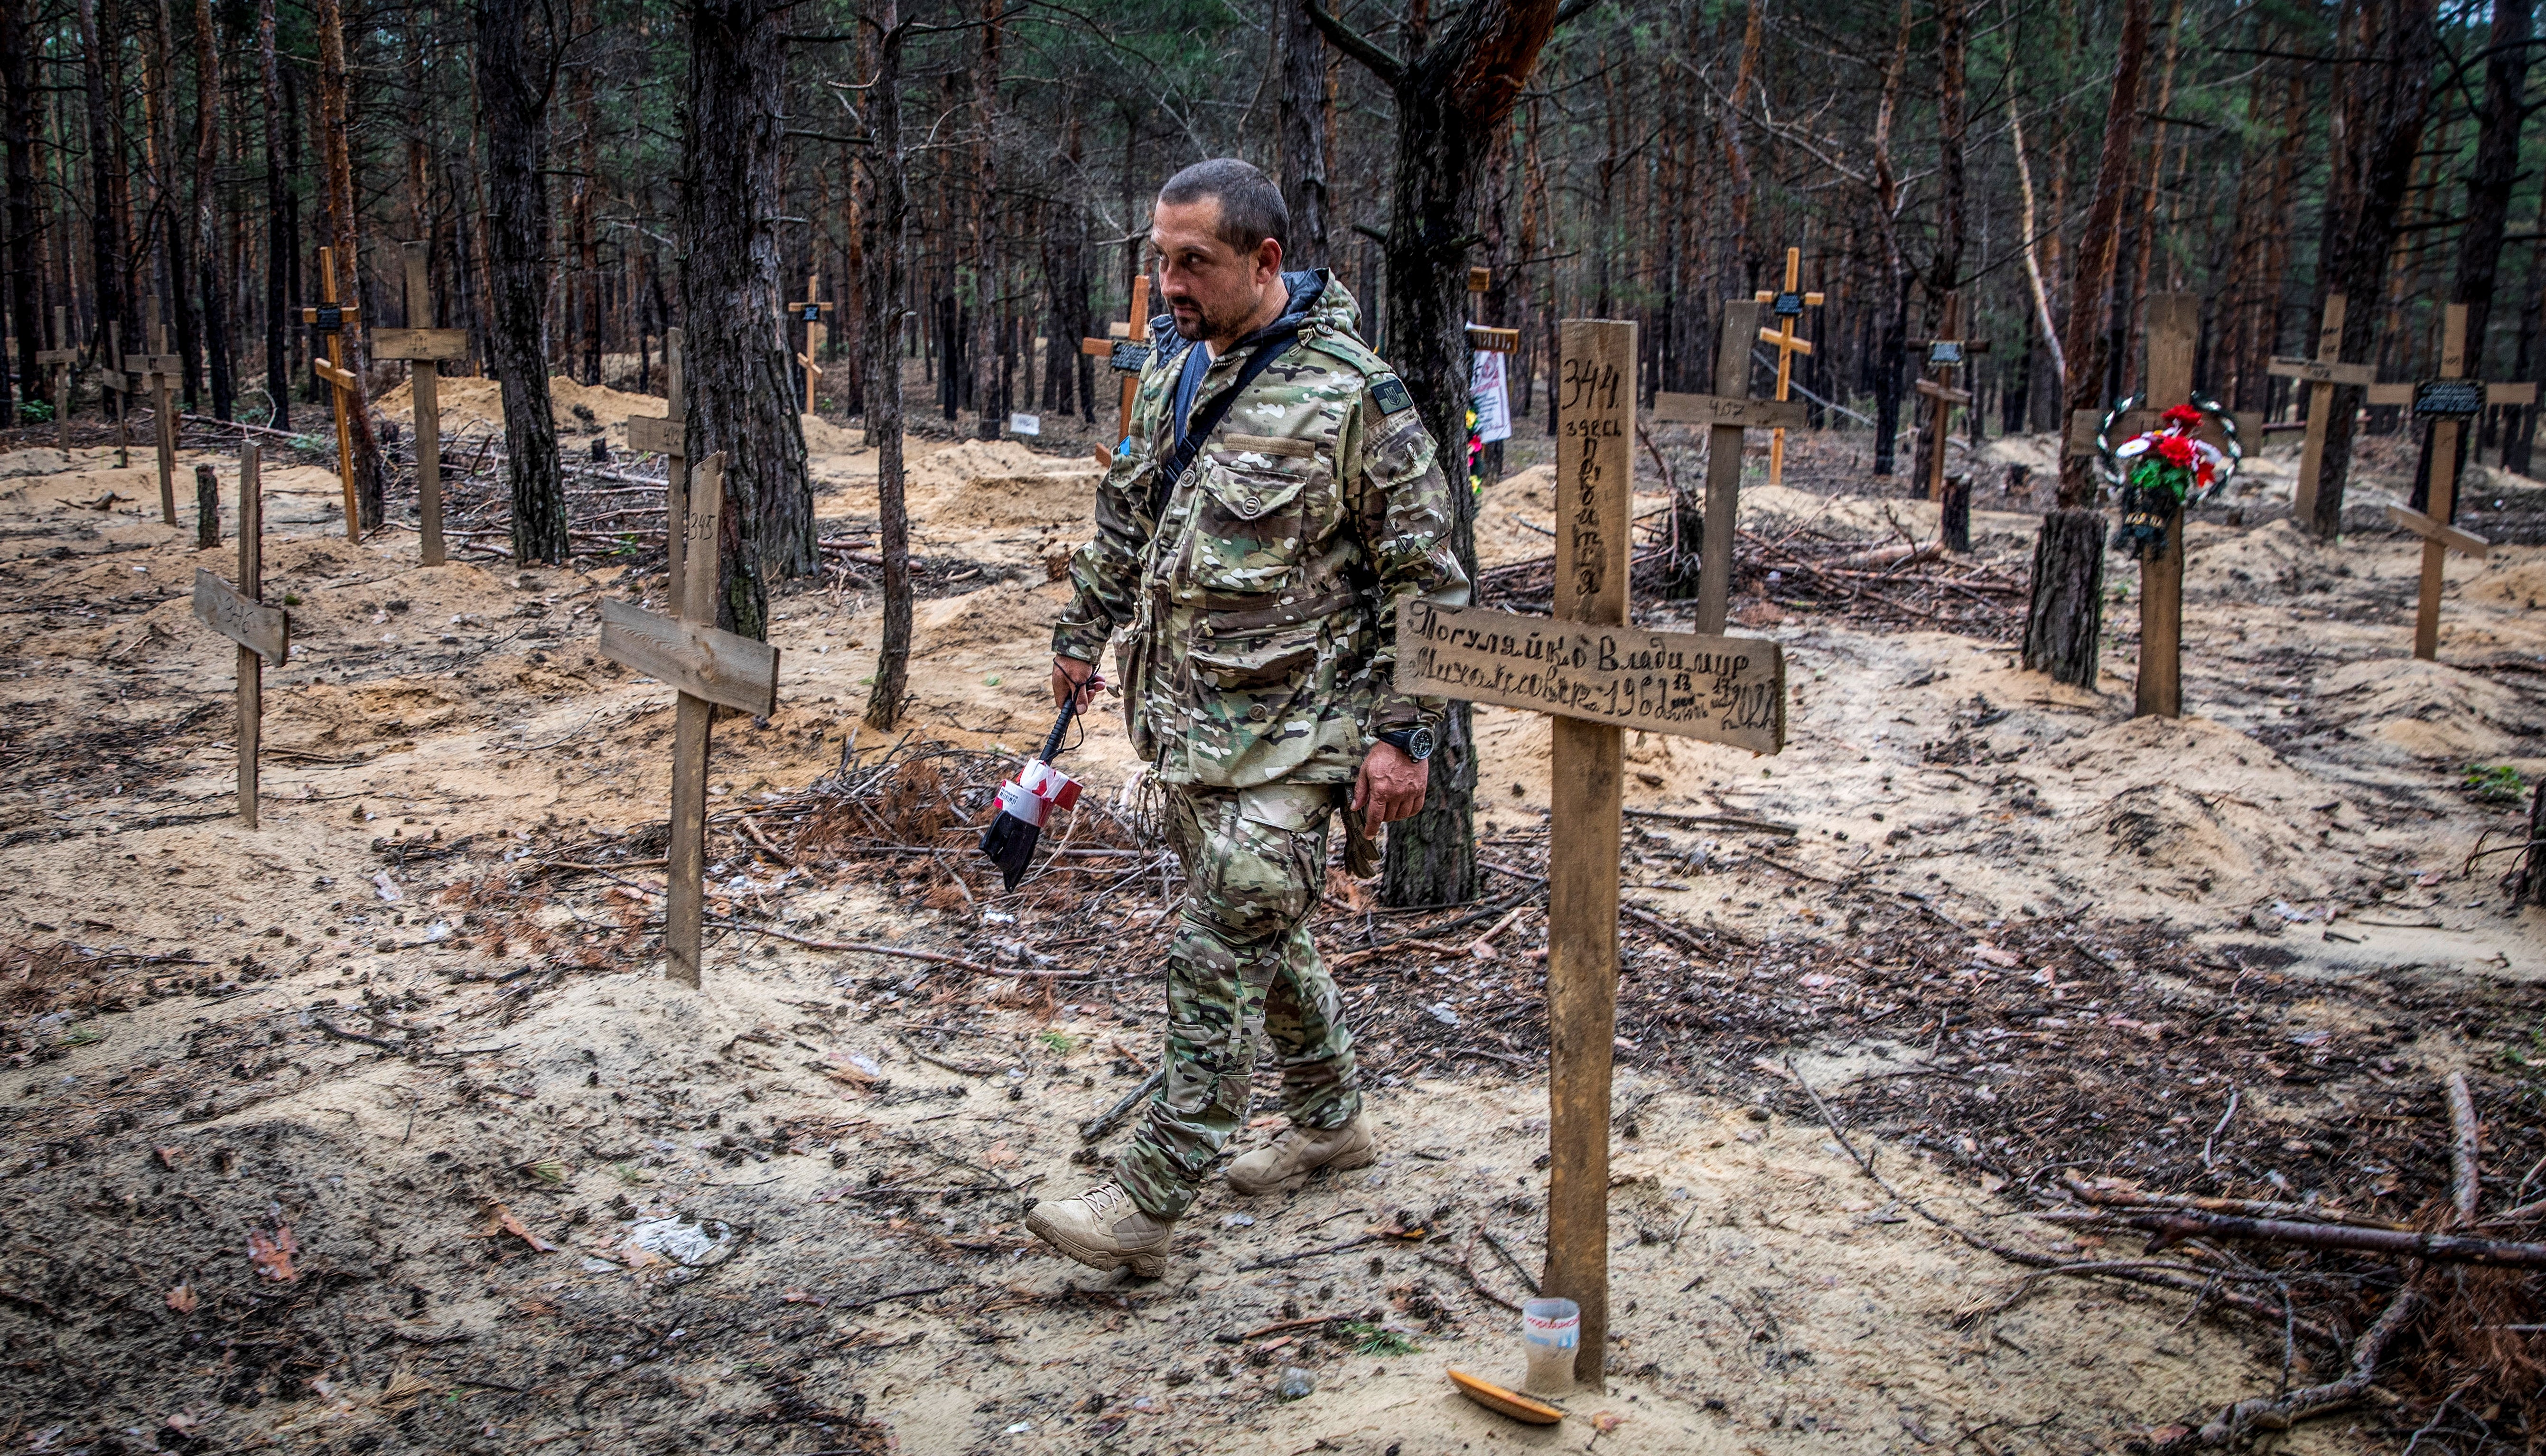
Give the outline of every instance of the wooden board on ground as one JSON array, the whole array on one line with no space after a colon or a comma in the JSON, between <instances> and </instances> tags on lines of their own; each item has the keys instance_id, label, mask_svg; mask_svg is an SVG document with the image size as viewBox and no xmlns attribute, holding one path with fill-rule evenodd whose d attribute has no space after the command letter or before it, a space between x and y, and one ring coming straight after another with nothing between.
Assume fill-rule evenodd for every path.
<instances>
[{"instance_id":1,"label":"wooden board on ground","mask_svg":"<svg viewBox=\"0 0 2546 1456\"><path fill-rule=\"evenodd\" d=\"M770 644L708 626L661 616L613 597L601 601L601 651L613 661L663 680L683 693L759 717L767 717L774 711L780 651Z\"/></svg>"},{"instance_id":2,"label":"wooden board on ground","mask_svg":"<svg viewBox=\"0 0 2546 1456\"><path fill-rule=\"evenodd\" d=\"M1409 599L1399 610L1397 686L1401 693L1443 696L1727 744L1765 754L1783 750L1786 728L1784 669L1781 644L1765 639L1585 626L1486 609L1446 607Z\"/></svg>"}]
</instances>

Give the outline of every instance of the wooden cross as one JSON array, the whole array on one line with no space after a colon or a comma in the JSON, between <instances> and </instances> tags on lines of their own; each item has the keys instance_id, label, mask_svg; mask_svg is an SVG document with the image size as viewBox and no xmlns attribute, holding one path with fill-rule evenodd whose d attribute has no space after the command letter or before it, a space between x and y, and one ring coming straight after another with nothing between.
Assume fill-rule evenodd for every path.
<instances>
[{"instance_id":1,"label":"wooden cross","mask_svg":"<svg viewBox=\"0 0 2546 1456\"><path fill-rule=\"evenodd\" d=\"M302 321L326 336L326 359L312 359L312 368L317 377L331 385L347 540L360 542L361 530L348 424L348 399L360 386L357 378L342 366L342 330L346 324L359 322L359 304L338 302L332 248L318 248L318 270L322 302L301 308Z\"/></svg>"},{"instance_id":2,"label":"wooden cross","mask_svg":"<svg viewBox=\"0 0 2546 1456\"><path fill-rule=\"evenodd\" d=\"M1773 401L1749 397L1750 350L1757 323L1757 302L1727 300L1716 364L1716 393L1703 395L1656 392L1652 417L1656 422L1702 423L1710 426L1699 581L1695 626L1701 634L1722 634L1727 622L1744 431L1753 428L1801 428L1807 416L1801 401Z\"/></svg>"},{"instance_id":3,"label":"wooden cross","mask_svg":"<svg viewBox=\"0 0 2546 1456\"><path fill-rule=\"evenodd\" d=\"M667 601L677 613L684 601L685 534L682 525L688 515L689 485L685 440L684 368L684 329L670 328L664 333L664 359L668 411L664 416L630 416L627 421L627 442L632 450L663 454L667 459Z\"/></svg>"},{"instance_id":4,"label":"wooden cross","mask_svg":"<svg viewBox=\"0 0 2546 1456\"><path fill-rule=\"evenodd\" d=\"M701 985L707 780L714 711L721 704L764 719L774 712L779 662L778 648L717 628L718 536L725 456L721 452L701 462L692 507L684 523L690 563L672 619L614 598L603 599L600 651L613 660L677 688L672 796L667 852L665 944L667 977L695 989Z\"/></svg>"},{"instance_id":5,"label":"wooden cross","mask_svg":"<svg viewBox=\"0 0 2546 1456\"><path fill-rule=\"evenodd\" d=\"M1127 322L1111 326L1121 332L1110 338L1083 338L1079 349L1084 356L1107 358L1111 368L1122 375L1118 412L1117 448L1129 439L1132 409L1137 392L1139 373L1149 357L1148 320L1149 277L1145 270L1134 283ZM1114 452L1101 448L1093 452L1099 467L1110 467Z\"/></svg>"},{"instance_id":6,"label":"wooden cross","mask_svg":"<svg viewBox=\"0 0 2546 1456\"><path fill-rule=\"evenodd\" d=\"M806 341L805 350L797 356L805 369L805 399L804 412L809 414L815 411L815 385L824 372L815 361L828 332L823 317L832 311L833 303L820 300L818 271L809 273L806 299L787 303L792 315L801 318L805 324Z\"/></svg>"},{"instance_id":7,"label":"wooden cross","mask_svg":"<svg viewBox=\"0 0 2546 1456\"><path fill-rule=\"evenodd\" d=\"M2534 402L2535 384L2492 384L2466 379L2468 307L2461 302L2445 306L2439 376L2413 386L2411 405L2416 417L2430 421L2427 514L2402 506L2389 506L2392 521L2423 539L2414 656L2435 660L2446 553L2453 551L2483 559L2490 550L2487 540L2448 524L2454 513L2458 444L2461 430L2487 406Z\"/></svg>"},{"instance_id":8,"label":"wooden cross","mask_svg":"<svg viewBox=\"0 0 2546 1456\"><path fill-rule=\"evenodd\" d=\"M280 666L289 656L289 620L283 608L263 606L261 570L261 492L258 446L251 441L241 445L239 507L239 586L234 588L208 570L197 569L191 609L199 620L236 642L236 687L237 812L242 828L258 829L258 789L261 725L261 670L267 660Z\"/></svg>"},{"instance_id":9,"label":"wooden cross","mask_svg":"<svg viewBox=\"0 0 2546 1456\"><path fill-rule=\"evenodd\" d=\"M120 321L110 321L107 326L107 360L112 377L107 388L116 395L115 415L117 431L118 470L128 468L128 420L127 410L127 397L133 387L129 375L120 367L123 359Z\"/></svg>"},{"instance_id":10,"label":"wooden cross","mask_svg":"<svg viewBox=\"0 0 2546 1456\"><path fill-rule=\"evenodd\" d=\"M1784 667L1780 645L1765 640L1650 631L1629 627L1632 446L1636 437L1636 324L1577 318L1561 323L1554 619L1407 600L1400 607L1398 688L1554 714L1548 998L1552 1047L1548 1248L1543 1293L1575 1301L1582 1319L1573 1379L1596 1388L1603 1383L1607 1316L1608 1152L1616 994L1624 729L1659 731L1777 753L1784 741ZM1756 305L1736 305L1752 315L1727 331L1718 359L1747 358ZM1730 517L1710 513L1709 544L1731 538ZM1738 470L1740 425L1732 425L1733 456Z\"/></svg>"},{"instance_id":11,"label":"wooden cross","mask_svg":"<svg viewBox=\"0 0 2546 1456\"><path fill-rule=\"evenodd\" d=\"M1800 277L1800 247L1787 248L1782 292L1760 291L1753 296L1756 302L1770 305L1771 316L1778 320L1778 329L1759 328L1758 339L1777 348L1778 358L1775 400L1785 401L1790 398L1791 363L1793 354L1814 355L1814 346L1793 331L1806 306L1822 306L1825 297L1821 292L1798 292ZM1781 484L1785 429L1772 431L1768 484Z\"/></svg>"},{"instance_id":12,"label":"wooden cross","mask_svg":"<svg viewBox=\"0 0 2546 1456\"><path fill-rule=\"evenodd\" d=\"M1517 328L1497 327L1471 320L1465 327L1466 338L1474 353L1512 353L1518 350L1519 336ZM1472 266L1468 271L1467 287L1473 304L1481 304L1482 298L1491 287L1490 269L1483 266Z\"/></svg>"},{"instance_id":13,"label":"wooden cross","mask_svg":"<svg viewBox=\"0 0 2546 1456\"><path fill-rule=\"evenodd\" d=\"M1915 381L1914 390L1932 401L1927 495L1931 501L1942 503L1945 493L1945 459L1951 408L1972 403L1972 392L1951 385L1954 372L1966 366L1971 356L1988 352L1988 342L1960 338L1960 294L1946 296L1941 328L1946 336L1927 341L1925 365L1938 373L1934 378Z\"/></svg>"},{"instance_id":14,"label":"wooden cross","mask_svg":"<svg viewBox=\"0 0 2546 1456\"><path fill-rule=\"evenodd\" d=\"M2326 434L2334 406L2335 385L2369 385L2375 384L2375 368L2367 364L2340 364L2341 337L2347 310L2347 296L2333 293L2326 300L2316 352L2312 359L2272 356L2267 369L2270 375L2304 381L2312 385L2304 443L2293 496L2292 517L2303 524L2314 517Z\"/></svg>"},{"instance_id":15,"label":"wooden cross","mask_svg":"<svg viewBox=\"0 0 2546 1456\"><path fill-rule=\"evenodd\" d=\"M407 315L412 326L400 329L378 329L372 334L375 358L409 361L419 503L422 565L433 566L445 563L439 472L438 376L440 363L467 358L467 332L464 329L434 328L428 241L402 243Z\"/></svg>"},{"instance_id":16,"label":"wooden cross","mask_svg":"<svg viewBox=\"0 0 2546 1456\"><path fill-rule=\"evenodd\" d=\"M69 344L67 310L62 304L53 308L53 334L57 347L40 351L36 357L39 366L48 368L53 376L54 414L57 426L57 447L66 457L70 448L69 424L71 389L71 373L78 360L78 351Z\"/></svg>"},{"instance_id":17,"label":"wooden cross","mask_svg":"<svg viewBox=\"0 0 2546 1456\"><path fill-rule=\"evenodd\" d=\"M180 357L165 353L164 325L160 319L157 298L144 300L150 353L123 356L122 365L124 371L138 378L132 388L152 393L159 483L164 525L176 525L173 477L176 430L169 406L170 387L182 369Z\"/></svg>"}]
</instances>

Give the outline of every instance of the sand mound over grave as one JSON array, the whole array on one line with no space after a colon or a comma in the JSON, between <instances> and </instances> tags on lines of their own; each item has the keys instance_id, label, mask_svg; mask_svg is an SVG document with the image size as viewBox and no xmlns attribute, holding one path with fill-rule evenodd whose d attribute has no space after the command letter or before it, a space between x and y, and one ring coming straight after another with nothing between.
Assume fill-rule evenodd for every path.
<instances>
[{"instance_id":1,"label":"sand mound over grave","mask_svg":"<svg viewBox=\"0 0 2546 1456\"><path fill-rule=\"evenodd\" d=\"M0 478L50 473L69 471L73 468L70 459L58 450L49 448L36 448L0 454Z\"/></svg>"},{"instance_id":2,"label":"sand mound over grave","mask_svg":"<svg viewBox=\"0 0 2546 1456\"><path fill-rule=\"evenodd\" d=\"M552 376L550 384L552 416L559 432L586 436L600 428L622 426L630 414L662 414L666 405L661 397L582 385L568 377ZM438 384L437 396L442 433L447 444L464 431L500 432L504 424L500 386L493 378L444 378ZM375 400L375 412L403 426L412 425L412 383L403 382ZM624 429L612 431L614 440L624 439Z\"/></svg>"},{"instance_id":3,"label":"sand mound over grave","mask_svg":"<svg viewBox=\"0 0 2546 1456\"><path fill-rule=\"evenodd\" d=\"M2539 733L2546 733L2546 716L2512 688L2442 663L2405 657L2358 661L2334 670L2321 681L2318 692L2341 716L2350 734L2387 743L2418 757L2457 760L2535 752Z\"/></svg>"},{"instance_id":4,"label":"sand mound over grave","mask_svg":"<svg viewBox=\"0 0 2546 1456\"><path fill-rule=\"evenodd\" d=\"M1480 566L1488 568L1547 555L1554 550L1553 523L1555 474L1553 465L1539 465L1509 475L1485 490L1479 500L1475 536Z\"/></svg>"},{"instance_id":5,"label":"sand mound over grave","mask_svg":"<svg viewBox=\"0 0 2546 1456\"><path fill-rule=\"evenodd\" d=\"M808 457L815 458L849 455L861 450L857 433L832 424L816 415L805 414L800 417Z\"/></svg>"},{"instance_id":6,"label":"sand mound over grave","mask_svg":"<svg viewBox=\"0 0 2546 1456\"><path fill-rule=\"evenodd\" d=\"M2297 771L2269 748L2223 725L2202 719L2134 718L2064 744L2062 766L2089 784L2098 777L2114 791L2064 819L2050 837L2070 840L2050 852L2063 863L2072 857L2122 859L2158 883L2231 900L2313 897L2332 891L2331 863L2296 808L2326 793L2326 785Z\"/></svg>"},{"instance_id":7,"label":"sand mound over grave","mask_svg":"<svg viewBox=\"0 0 2546 1456\"><path fill-rule=\"evenodd\" d=\"M2495 603L2517 609L2535 609L2546 603L2546 560L2533 560L2488 571L2460 588L2462 597L2470 601Z\"/></svg>"},{"instance_id":8,"label":"sand mound over grave","mask_svg":"<svg viewBox=\"0 0 2546 1456\"><path fill-rule=\"evenodd\" d=\"M1048 635L1060 598L1056 588L1040 590L1025 582L1004 582L971 593L918 604L914 614L914 654L941 652L974 644L1031 642Z\"/></svg>"},{"instance_id":9,"label":"sand mound over grave","mask_svg":"<svg viewBox=\"0 0 2546 1456\"><path fill-rule=\"evenodd\" d=\"M1092 528L1095 494L1103 474L1084 459L1040 456L1013 441L962 441L912 463L906 487L913 519L936 531L962 527L1020 528L1069 528L1083 533Z\"/></svg>"},{"instance_id":10,"label":"sand mound over grave","mask_svg":"<svg viewBox=\"0 0 2546 1456\"><path fill-rule=\"evenodd\" d=\"M2302 592L2319 567L2320 546L2286 517L2246 532L2199 522L2191 523L2186 536L2185 589L2191 593L2241 601L2282 599Z\"/></svg>"}]
</instances>

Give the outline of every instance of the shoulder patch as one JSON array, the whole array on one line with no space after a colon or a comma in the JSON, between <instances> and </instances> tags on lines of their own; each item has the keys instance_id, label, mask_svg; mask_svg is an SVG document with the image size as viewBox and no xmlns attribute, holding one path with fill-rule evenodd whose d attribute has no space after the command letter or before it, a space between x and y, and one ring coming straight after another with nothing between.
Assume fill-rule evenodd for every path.
<instances>
[{"instance_id":1,"label":"shoulder patch","mask_svg":"<svg viewBox=\"0 0 2546 1456\"><path fill-rule=\"evenodd\" d=\"M1391 415L1412 409L1414 404L1409 391L1398 377L1391 375L1380 379L1372 385L1371 396L1384 412Z\"/></svg>"}]
</instances>

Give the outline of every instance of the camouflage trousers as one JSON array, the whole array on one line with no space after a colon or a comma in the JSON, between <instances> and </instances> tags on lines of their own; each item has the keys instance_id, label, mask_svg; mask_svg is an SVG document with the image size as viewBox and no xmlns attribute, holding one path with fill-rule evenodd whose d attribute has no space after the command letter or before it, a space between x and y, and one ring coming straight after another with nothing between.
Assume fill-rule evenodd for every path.
<instances>
[{"instance_id":1,"label":"camouflage trousers","mask_svg":"<svg viewBox=\"0 0 2546 1456\"><path fill-rule=\"evenodd\" d=\"M1167 961L1168 1025L1164 1081L1132 1145L1117 1161L1116 1176L1143 1209L1159 1218L1180 1218L1216 1156L1245 1123L1251 1100L1250 1077L1259 1045L1268 1035L1281 1059L1285 1109L1295 1126L1323 1129L1344 1125L1360 1108L1352 1050L1339 991L1319 961L1307 925L1323 885L1328 824L1341 785L1278 783L1246 791L1176 785L1167 789L1166 827L1186 874L1186 888Z\"/></svg>"}]
</instances>

